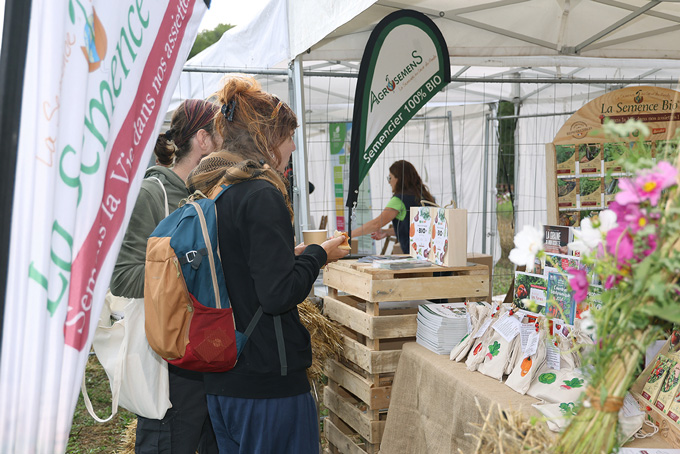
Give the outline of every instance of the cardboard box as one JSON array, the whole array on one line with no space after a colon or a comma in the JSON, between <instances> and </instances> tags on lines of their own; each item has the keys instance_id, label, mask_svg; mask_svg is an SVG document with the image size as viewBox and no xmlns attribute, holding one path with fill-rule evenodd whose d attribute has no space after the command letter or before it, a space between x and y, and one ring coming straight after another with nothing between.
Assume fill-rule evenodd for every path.
<instances>
[{"instance_id":1,"label":"cardboard box","mask_svg":"<svg viewBox=\"0 0 680 454\"><path fill-rule=\"evenodd\" d=\"M488 269L489 295L489 303L493 293L492 278L494 262L493 264L493 257L490 255L480 253L472 252L467 252L467 262L470 262L479 264L486 265Z\"/></svg>"},{"instance_id":2,"label":"cardboard box","mask_svg":"<svg viewBox=\"0 0 680 454\"><path fill-rule=\"evenodd\" d=\"M432 239L429 260L437 265L450 266L467 266L467 210L463 209L443 208L431 208L432 230Z\"/></svg>"}]
</instances>

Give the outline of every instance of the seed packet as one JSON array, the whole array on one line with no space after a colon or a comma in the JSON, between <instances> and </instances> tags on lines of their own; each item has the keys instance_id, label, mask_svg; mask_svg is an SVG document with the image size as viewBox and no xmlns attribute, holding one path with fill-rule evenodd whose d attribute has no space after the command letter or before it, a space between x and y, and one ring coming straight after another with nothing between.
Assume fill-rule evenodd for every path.
<instances>
[{"instance_id":1,"label":"seed packet","mask_svg":"<svg viewBox=\"0 0 680 454\"><path fill-rule=\"evenodd\" d=\"M660 410L663 411L668 412L671 405L680 385L680 362L679 364L676 359L671 361L673 365L670 369L663 382L656 401L654 405Z\"/></svg>"},{"instance_id":2,"label":"seed packet","mask_svg":"<svg viewBox=\"0 0 680 454\"><path fill-rule=\"evenodd\" d=\"M592 143L590 144L579 144L578 151L579 149L579 170L580 174L589 175L597 175L601 174L601 168L602 156L600 144L596 143Z\"/></svg>"},{"instance_id":3,"label":"seed packet","mask_svg":"<svg viewBox=\"0 0 680 454\"><path fill-rule=\"evenodd\" d=\"M675 361L672 361L667 357L663 355L659 355L656 360L653 368L644 386L641 394L643 398L650 402L650 404L655 404L664 381L671 367L675 365Z\"/></svg>"},{"instance_id":4,"label":"seed packet","mask_svg":"<svg viewBox=\"0 0 680 454\"><path fill-rule=\"evenodd\" d=\"M557 175L575 175L576 147L573 143L569 145L556 145L555 147L556 153Z\"/></svg>"}]
</instances>

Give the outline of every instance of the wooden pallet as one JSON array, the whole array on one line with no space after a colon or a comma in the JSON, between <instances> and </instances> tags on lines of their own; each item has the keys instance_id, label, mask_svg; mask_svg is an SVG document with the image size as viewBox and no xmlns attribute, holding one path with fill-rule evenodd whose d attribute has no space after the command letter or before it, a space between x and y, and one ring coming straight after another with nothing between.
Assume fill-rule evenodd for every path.
<instances>
[{"instance_id":1,"label":"wooden pallet","mask_svg":"<svg viewBox=\"0 0 680 454\"><path fill-rule=\"evenodd\" d=\"M330 452L348 454L373 454L379 450L390 400L392 385L403 343L416 338L418 306L397 308L391 302L431 299L461 298L466 299L488 299L489 281L488 267L482 264L463 267L433 267L405 270L384 270L351 260L331 263L324 273L324 283L329 290L323 304L323 313L343 326L343 338L344 350L342 358L327 361L325 372L329 381L324 393L324 403L330 414L324 424L324 431L329 443ZM450 276L435 275L442 272L450 272Z\"/></svg>"}]
</instances>

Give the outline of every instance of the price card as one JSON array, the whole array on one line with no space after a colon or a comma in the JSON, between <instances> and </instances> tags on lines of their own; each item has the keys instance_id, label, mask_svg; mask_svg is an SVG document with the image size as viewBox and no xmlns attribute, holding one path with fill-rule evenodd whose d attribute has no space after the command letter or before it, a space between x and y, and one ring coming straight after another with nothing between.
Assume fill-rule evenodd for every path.
<instances>
[{"instance_id":1,"label":"price card","mask_svg":"<svg viewBox=\"0 0 680 454\"><path fill-rule=\"evenodd\" d=\"M536 353L538 345L539 339L539 333L534 330L529 336L527 340L526 346L523 350L524 358L532 356Z\"/></svg>"},{"instance_id":2,"label":"price card","mask_svg":"<svg viewBox=\"0 0 680 454\"><path fill-rule=\"evenodd\" d=\"M528 339L531 334L535 332L535 323L522 323L520 327L521 345L523 351L525 351Z\"/></svg>"},{"instance_id":3,"label":"price card","mask_svg":"<svg viewBox=\"0 0 680 454\"><path fill-rule=\"evenodd\" d=\"M497 331L507 342L511 342L516 336L520 334L521 322L514 317L506 313L493 325L493 329Z\"/></svg>"},{"instance_id":4,"label":"price card","mask_svg":"<svg viewBox=\"0 0 680 454\"><path fill-rule=\"evenodd\" d=\"M560 360L561 360L560 351L554 344L552 339L546 339L546 361L549 368L555 370L560 370L560 365L561 367Z\"/></svg>"},{"instance_id":5,"label":"price card","mask_svg":"<svg viewBox=\"0 0 680 454\"><path fill-rule=\"evenodd\" d=\"M484 323L478 330L474 336L473 335L473 339L481 337L486 331L489 327L493 319L489 318L484 322Z\"/></svg>"}]
</instances>

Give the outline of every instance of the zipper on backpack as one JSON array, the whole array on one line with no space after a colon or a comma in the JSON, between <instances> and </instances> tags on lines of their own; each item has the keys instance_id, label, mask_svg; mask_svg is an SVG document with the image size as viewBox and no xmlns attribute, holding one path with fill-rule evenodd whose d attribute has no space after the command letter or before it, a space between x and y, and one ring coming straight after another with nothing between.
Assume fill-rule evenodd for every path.
<instances>
[{"instance_id":1,"label":"zipper on backpack","mask_svg":"<svg viewBox=\"0 0 680 454\"><path fill-rule=\"evenodd\" d=\"M178 260L177 258L173 258L173 262L176 268L177 276L177 278L180 278L181 276L180 268L179 267Z\"/></svg>"}]
</instances>

